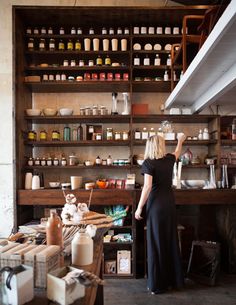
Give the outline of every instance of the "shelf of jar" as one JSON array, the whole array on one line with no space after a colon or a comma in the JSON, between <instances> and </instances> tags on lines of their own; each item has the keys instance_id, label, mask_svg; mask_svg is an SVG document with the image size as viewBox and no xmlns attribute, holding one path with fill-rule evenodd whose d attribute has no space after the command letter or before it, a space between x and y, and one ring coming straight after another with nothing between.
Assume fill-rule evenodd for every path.
<instances>
[{"instance_id":1,"label":"shelf of jar","mask_svg":"<svg viewBox=\"0 0 236 305\"><path fill-rule=\"evenodd\" d=\"M122 80L112 81L105 80L101 81L90 80L90 81L58 81L36 82L25 82L25 84L32 92L51 93L56 92L54 93L61 92L91 92L91 90L94 92L130 92L130 82Z\"/></svg>"},{"instance_id":2,"label":"shelf of jar","mask_svg":"<svg viewBox=\"0 0 236 305\"><path fill-rule=\"evenodd\" d=\"M221 139L221 145L224 146L232 146L236 145L236 140L225 139Z\"/></svg>"},{"instance_id":3,"label":"shelf of jar","mask_svg":"<svg viewBox=\"0 0 236 305\"><path fill-rule=\"evenodd\" d=\"M187 140L182 144L185 145L193 146L202 145L206 145L217 144L217 140ZM144 145L146 144L146 140L135 140L134 139L133 144L138 146L140 145ZM177 140L167 140L165 141L166 145L177 145Z\"/></svg>"},{"instance_id":4,"label":"shelf of jar","mask_svg":"<svg viewBox=\"0 0 236 305\"><path fill-rule=\"evenodd\" d=\"M87 66L89 65L82 66L76 65L78 66L64 66L63 65L56 67L52 66L44 67L38 66L30 67L30 66L25 68L25 70L30 71L102 71L106 70L113 71L125 71L129 70L129 66L123 66L125 65L119 66L111 66L105 65L99 66L93 65L95 66Z\"/></svg>"},{"instance_id":5,"label":"shelf of jar","mask_svg":"<svg viewBox=\"0 0 236 305\"><path fill-rule=\"evenodd\" d=\"M57 39L70 39L79 40L83 38L91 38L89 39L96 38L101 38L101 39L105 38L109 39L115 38L119 39L120 37L121 39L125 38L127 39L131 37L131 35L129 34L90 34L86 33L88 34L25 34L26 38L35 38L44 39L42 38L48 39L52 38ZM178 36L176 35L170 35L173 36ZM153 36L155 35L150 35Z\"/></svg>"},{"instance_id":6,"label":"shelf of jar","mask_svg":"<svg viewBox=\"0 0 236 305\"><path fill-rule=\"evenodd\" d=\"M126 146L130 145L130 140L95 140L75 141L27 141L27 140L23 142L25 143L23 144L36 147L44 147L48 146L55 147L68 146L66 147L77 146Z\"/></svg>"},{"instance_id":7,"label":"shelf of jar","mask_svg":"<svg viewBox=\"0 0 236 305\"><path fill-rule=\"evenodd\" d=\"M98 169L102 170L103 169L110 170L125 169L129 170L134 167L130 165L130 164L128 165L93 165L89 166L83 165L78 165L70 166L72 165L60 166L62 165L54 166L46 166L48 165L42 166L26 166L24 167L24 171L31 170L36 170L34 169L41 170L54 170L58 169L59 170L63 169L70 170L75 170L82 169L80 170L93 169Z\"/></svg>"},{"instance_id":8,"label":"shelf of jar","mask_svg":"<svg viewBox=\"0 0 236 305\"><path fill-rule=\"evenodd\" d=\"M125 123L129 123L130 121L131 116L129 115L96 115L98 116L92 115L81 115L61 116L42 116L44 115L38 116L27 116L26 114L25 118L26 120L31 121L34 123L43 124L50 124L59 123L63 124L68 123L86 123L90 122L95 123Z\"/></svg>"},{"instance_id":9,"label":"shelf of jar","mask_svg":"<svg viewBox=\"0 0 236 305\"><path fill-rule=\"evenodd\" d=\"M188 123L193 124L204 123L208 123L214 119L218 118L220 116L214 115L174 115L158 114L155 114L151 115L133 115L133 123L160 123L163 121L167 120L172 122L173 123Z\"/></svg>"},{"instance_id":10,"label":"shelf of jar","mask_svg":"<svg viewBox=\"0 0 236 305\"><path fill-rule=\"evenodd\" d=\"M138 39L142 38L146 39L146 38L163 39L176 39L178 40L182 38L182 35L176 34L132 34L131 37L134 38L140 38Z\"/></svg>"},{"instance_id":11,"label":"shelf of jar","mask_svg":"<svg viewBox=\"0 0 236 305\"><path fill-rule=\"evenodd\" d=\"M169 81L161 81L163 80L158 81L154 81L148 80L150 81L145 81L139 80L141 81L132 81L132 87L134 92L170 92L171 88L171 82Z\"/></svg>"}]
</instances>

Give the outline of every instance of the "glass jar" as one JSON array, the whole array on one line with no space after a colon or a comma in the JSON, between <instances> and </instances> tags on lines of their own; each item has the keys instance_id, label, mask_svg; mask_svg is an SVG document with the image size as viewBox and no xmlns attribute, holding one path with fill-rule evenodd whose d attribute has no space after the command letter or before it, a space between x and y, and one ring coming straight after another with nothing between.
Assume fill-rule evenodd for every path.
<instances>
[{"instance_id":1,"label":"glass jar","mask_svg":"<svg viewBox=\"0 0 236 305\"><path fill-rule=\"evenodd\" d=\"M34 39L33 38L29 38L28 43L28 45L27 46L29 51L33 51L35 48L34 43Z\"/></svg>"},{"instance_id":2,"label":"glass jar","mask_svg":"<svg viewBox=\"0 0 236 305\"><path fill-rule=\"evenodd\" d=\"M74 155L70 155L69 158L69 164L70 166L74 166L77 165L77 157Z\"/></svg>"},{"instance_id":3,"label":"glass jar","mask_svg":"<svg viewBox=\"0 0 236 305\"><path fill-rule=\"evenodd\" d=\"M73 43L71 39L69 39L67 43L67 50L69 51L73 50L74 46L73 47Z\"/></svg>"},{"instance_id":4,"label":"glass jar","mask_svg":"<svg viewBox=\"0 0 236 305\"><path fill-rule=\"evenodd\" d=\"M69 126L65 126L63 132L63 140L66 141L70 141L71 139L71 128Z\"/></svg>"},{"instance_id":5,"label":"glass jar","mask_svg":"<svg viewBox=\"0 0 236 305\"><path fill-rule=\"evenodd\" d=\"M85 115L85 108L80 108L80 115L83 115L81 116Z\"/></svg>"},{"instance_id":6,"label":"glass jar","mask_svg":"<svg viewBox=\"0 0 236 305\"><path fill-rule=\"evenodd\" d=\"M122 29L119 27L118 26L117 33L118 35L122 34Z\"/></svg>"},{"instance_id":7,"label":"glass jar","mask_svg":"<svg viewBox=\"0 0 236 305\"><path fill-rule=\"evenodd\" d=\"M71 65L72 66L76 66L76 61L75 60L71 60L70 66Z\"/></svg>"},{"instance_id":8,"label":"glass jar","mask_svg":"<svg viewBox=\"0 0 236 305\"><path fill-rule=\"evenodd\" d=\"M48 30L48 35L53 35L53 31L52 27L49 27Z\"/></svg>"},{"instance_id":9,"label":"glass jar","mask_svg":"<svg viewBox=\"0 0 236 305\"><path fill-rule=\"evenodd\" d=\"M102 161L100 157L98 155L95 160L95 164L97 165L101 165Z\"/></svg>"},{"instance_id":10,"label":"glass jar","mask_svg":"<svg viewBox=\"0 0 236 305\"><path fill-rule=\"evenodd\" d=\"M51 38L49 42L49 51L55 51L55 39Z\"/></svg>"},{"instance_id":11,"label":"glass jar","mask_svg":"<svg viewBox=\"0 0 236 305\"><path fill-rule=\"evenodd\" d=\"M79 26L77 29L77 34L80 35L82 34L82 30Z\"/></svg>"},{"instance_id":12,"label":"glass jar","mask_svg":"<svg viewBox=\"0 0 236 305\"><path fill-rule=\"evenodd\" d=\"M50 157L49 156L46 160L46 165L48 166L52 166L53 162L52 164L52 158Z\"/></svg>"},{"instance_id":13,"label":"glass jar","mask_svg":"<svg viewBox=\"0 0 236 305\"><path fill-rule=\"evenodd\" d=\"M47 132L45 130L41 130L43 131L40 131L40 133L39 137L40 141L46 141L47 139Z\"/></svg>"},{"instance_id":14,"label":"glass jar","mask_svg":"<svg viewBox=\"0 0 236 305\"><path fill-rule=\"evenodd\" d=\"M46 160L47 159L43 158L41 160L41 164L40 162L41 166L46 166Z\"/></svg>"},{"instance_id":15,"label":"glass jar","mask_svg":"<svg viewBox=\"0 0 236 305\"><path fill-rule=\"evenodd\" d=\"M60 36L61 35L64 35L65 33L64 28L62 26L59 31Z\"/></svg>"},{"instance_id":16,"label":"glass jar","mask_svg":"<svg viewBox=\"0 0 236 305\"><path fill-rule=\"evenodd\" d=\"M108 113L108 111L106 107L105 106L101 106L100 109L100 114L103 115L107 115Z\"/></svg>"},{"instance_id":17,"label":"glass jar","mask_svg":"<svg viewBox=\"0 0 236 305\"><path fill-rule=\"evenodd\" d=\"M40 159L41 158L37 157L34 162L35 167L36 166L40 166L41 162L40 163Z\"/></svg>"},{"instance_id":18,"label":"glass jar","mask_svg":"<svg viewBox=\"0 0 236 305\"><path fill-rule=\"evenodd\" d=\"M136 128L134 136L135 140L140 140L141 138L141 132L138 128L137 130Z\"/></svg>"},{"instance_id":19,"label":"glass jar","mask_svg":"<svg viewBox=\"0 0 236 305\"><path fill-rule=\"evenodd\" d=\"M107 30L104 26L102 29L102 35L107 35Z\"/></svg>"},{"instance_id":20,"label":"glass jar","mask_svg":"<svg viewBox=\"0 0 236 305\"><path fill-rule=\"evenodd\" d=\"M102 140L102 134L100 133L96 133L95 139L98 140Z\"/></svg>"},{"instance_id":21,"label":"glass jar","mask_svg":"<svg viewBox=\"0 0 236 305\"><path fill-rule=\"evenodd\" d=\"M71 131L72 135L72 141L77 141L77 128L74 124L72 127L72 133Z\"/></svg>"},{"instance_id":22,"label":"glass jar","mask_svg":"<svg viewBox=\"0 0 236 305\"><path fill-rule=\"evenodd\" d=\"M52 133L52 141L60 141L60 132L56 130L53 130Z\"/></svg>"},{"instance_id":23,"label":"glass jar","mask_svg":"<svg viewBox=\"0 0 236 305\"><path fill-rule=\"evenodd\" d=\"M93 106L92 109L92 115L96 115L94 116L98 115L98 106Z\"/></svg>"},{"instance_id":24,"label":"glass jar","mask_svg":"<svg viewBox=\"0 0 236 305\"><path fill-rule=\"evenodd\" d=\"M82 141L83 139L83 128L81 124L80 124L77 129L77 139L78 141Z\"/></svg>"},{"instance_id":25,"label":"glass jar","mask_svg":"<svg viewBox=\"0 0 236 305\"><path fill-rule=\"evenodd\" d=\"M71 33L72 35L76 34L76 30L75 27L72 27L71 29Z\"/></svg>"},{"instance_id":26,"label":"glass jar","mask_svg":"<svg viewBox=\"0 0 236 305\"><path fill-rule=\"evenodd\" d=\"M79 66L84 66L84 60L79 60Z\"/></svg>"},{"instance_id":27,"label":"glass jar","mask_svg":"<svg viewBox=\"0 0 236 305\"><path fill-rule=\"evenodd\" d=\"M112 163L112 158L110 154L107 159L107 165L110 165L108 166L112 165L113 161Z\"/></svg>"},{"instance_id":28,"label":"glass jar","mask_svg":"<svg viewBox=\"0 0 236 305\"><path fill-rule=\"evenodd\" d=\"M107 160L106 159L102 159L102 165L107 165Z\"/></svg>"},{"instance_id":29,"label":"glass jar","mask_svg":"<svg viewBox=\"0 0 236 305\"><path fill-rule=\"evenodd\" d=\"M64 60L63 62L63 66L68 66L69 65L69 61L68 60Z\"/></svg>"},{"instance_id":30,"label":"glass jar","mask_svg":"<svg viewBox=\"0 0 236 305\"><path fill-rule=\"evenodd\" d=\"M46 43L44 38L42 38L41 40L40 38L39 47L40 52L41 51L45 51L46 49Z\"/></svg>"},{"instance_id":31,"label":"glass jar","mask_svg":"<svg viewBox=\"0 0 236 305\"><path fill-rule=\"evenodd\" d=\"M62 166L66 166L67 165L67 161L65 157L62 157L61 160L61 164Z\"/></svg>"},{"instance_id":32,"label":"glass jar","mask_svg":"<svg viewBox=\"0 0 236 305\"><path fill-rule=\"evenodd\" d=\"M85 115L91 115L92 112L90 107L85 107Z\"/></svg>"},{"instance_id":33,"label":"glass jar","mask_svg":"<svg viewBox=\"0 0 236 305\"><path fill-rule=\"evenodd\" d=\"M127 35L129 35L129 28L127 26L124 30L124 34Z\"/></svg>"},{"instance_id":34,"label":"glass jar","mask_svg":"<svg viewBox=\"0 0 236 305\"><path fill-rule=\"evenodd\" d=\"M94 35L94 29L92 28L89 29L89 34L92 35Z\"/></svg>"},{"instance_id":35,"label":"glass jar","mask_svg":"<svg viewBox=\"0 0 236 305\"><path fill-rule=\"evenodd\" d=\"M47 28L43 27L41 29L41 35L45 35L47 32L46 33L46 29Z\"/></svg>"},{"instance_id":36,"label":"glass jar","mask_svg":"<svg viewBox=\"0 0 236 305\"><path fill-rule=\"evenodd\" d=\"M114 30L111 26L111 28L109 28L109 34L112 35L114 34Z\"/></svg>"},{"instance_id":37,"label":"glass jar","mask_svg":"<svg viewBox=\"0 0 236 305\"><path fill-rule=\"evenodd\" d=\"M96 65L98 66L102 66L102 59L100 55L99 54L96 60Z\"/></svg>"},{"instance_id":38,"label":"glass jar","mask_svg":"<svg viewBox=\"0 0 236 305\"><path fill-rule=\"evenodd\" d=\"M65 49L65 45L63 41L64 40L60 40L58 46L58 50L60 51L64 51Z\"/></svg>"},{"instance_id":39,"label":"glass jar","mask_svg":"<svg viewBox=\"0 0 236 305\"><path fill-rule=\"evenodd\" d=\"M34 164L34 159L31 157L29 157L27 162L28 166L33 166Z\"/></svg>"},{"instance_id":40,"label":"glass jar","mask_svg":"<svg viewBox=\"0 0 236 305\"><path fill-rule=\"evenodd\" d=\"M94 66L94 61L93 60L89 60L88 65L90 66Z\"/></svg>"},{"instance_id":41,"label":"glass jar","mask_svg":"<svg viewBox=\"0 0 236 305\"><path fill-rule=\"evenodd\" d=\"M105 64L106 66L110 66L111 64L111 59L108 54L105 59Z\"/></svg>"},{"instance_id":42,"label":"glass jar","mask_svg":"<svg viewBox=\"0 0 236 305\"><path fill-rule=\"evenodd\" d=\"M122 140L128 140L129 138L129 132L127 131L123 131L122 134Z\"/></svg>"},{"instance_id":43,"label":"glass jar","mask_svg":"<svg viewBox=\"0 0 236 305\"><path fill-rule=\"evenodd\" d=\"M121 132L117 131L116 130L114 137L115 140L121 140Z\"/></svg>"},{"instance_id":44,"label":"glass jar","mask_svg":"<svg viewBox=\"0 0 236 305\"><path fill-rule=\"evenodd\" d=\"M106 131L106 136L107 140L113 140L113 128L107 128Z\"/></svg>"},{"instance_id":45,"label":"glass jar","mask_svg":"<svg viewBox=\"0 0 236 305\"><path fill-rule=\"evenodd\" d=\"M147 140L149 135L148 132L147 128L145 126L142 131L142 140Z\"/></svg>"},{"instance_id":46,"label":"glass jar","mask_svg":"<svg viewBox=\"0 0 236 305\"><path fill-rule=\"evenodd\" d=\"M59 164L59 159L55 157L53 160L53 166L58 166Z\"/></svg>"},{"instance_id":47,"label":"glass jar","mask_svg":"<svg viewBox=\"0 0 236 305\"><path fill-rule=\"evenodd\" d=\"M30 27L27 27L26 32L26 34L32 34L32 31Z\"/></svg>"},{"instance_id":48,"label":"glass jar","mask_svg":"<svg viewBox=\"0 0 236 305\"><path fill-rule=\"evenodd\" d=\"M81 45L80 40L76 40L75 45L75 49L76 51L80 51L81 49Z\"/></svg>"},{"instance_id":49,"label":"glass jar","mask_svg":"<svg viewBox=\"0 0 236 305\"><path fill-rule=\"evenodd\" d=\"M37 27L35 27L33 31L33 34L38 35L39 33L39 31Z\"/></svg>"}]
</instances>

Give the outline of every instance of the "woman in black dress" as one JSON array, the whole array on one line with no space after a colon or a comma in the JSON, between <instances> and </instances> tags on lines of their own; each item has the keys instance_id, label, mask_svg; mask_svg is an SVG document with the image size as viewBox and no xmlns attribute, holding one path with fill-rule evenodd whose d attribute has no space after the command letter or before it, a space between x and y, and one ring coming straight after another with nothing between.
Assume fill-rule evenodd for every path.
<instances>
[{"instance_id":1,"label":"woman in black dress","mask_svg":"<svg viewBox=\"0 0 236 305\"><path fill-rule=\"evenodd\" d=\"M144 160L142 167L142 173L144 176L144 184L138 206L134 216L138 220L142 219L141 215L143 207L147 201L146 215L147 219L147 247L148 269L148 280L147 285L149 290L154 294L165 292L169 287L181 288L183 285L183 276L181 264L177 233L176 214L175 200L172 188L172 177L174 164L180 155L182 148L182 144L186 137L184 134L179 134L178 141L174 154L166 154L164 138L159 136L152 136L147 140L146 145Z\"/></svg>"}]
</instances>

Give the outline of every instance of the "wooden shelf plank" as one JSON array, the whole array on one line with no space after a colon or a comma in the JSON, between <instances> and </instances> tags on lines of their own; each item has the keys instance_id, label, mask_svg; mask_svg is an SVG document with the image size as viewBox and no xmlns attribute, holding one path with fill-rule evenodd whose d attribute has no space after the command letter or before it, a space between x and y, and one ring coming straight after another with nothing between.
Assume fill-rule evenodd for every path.
<instances>
[{"instance_id":1,"label":"wooden shelf plank","mask_svg":"<svg viewBox=\"0 0 236 305\"><path fill-rule=\"evenodd\" d=\"M214 119L219 118L219 116L215 115L172 115L158 114L154 114L152 115L134 115L133 118L133 122L136 123L160 123L163 121L168 120L174 123L189 123L193 124L204 123L208 123Z\"/></svg>"},{"instance_id":2,"label":"wooden shelf plank","mask_svg":"<svg viewBox=\"0 0 236 305\"><path fill-rule=\"evenodd\" d=\"M128 140L109 140L95 141L97 140L91 141L93 140L89 141L90 140L86 141L24 141L25 145L28 145L36 147L45 147L49 146L54 147L60 147L65 146L63 147L80 146L128 146L130 145L130 141Z\"/></svg>"},{"instance_id":3,"label":"wooden shelf plank","mask_svg":"<svg viewBox=\"0 0 236 305\"><path fill-rule=\"evenodd\" d=\"M202 145L206 145L217 144L217 140L186 140L183 144L184 146L188 145L193 146ZM135 140L133 144L138 146L141 145L145 145L146 141L147 140ZM165 141L166 145L175 145L177 144L177 140L167 140Z\"/></svg>"},{"instance_id":4,"label":"wooden shelf plank","mask_svg":"<svg viewBox=\"0 0 236 305\"><path fill-rule=\"evenodd\" d=\"M104 165L95 165L91 166L79 165L72 166L66 165L68 166L26 166L25 165L24 170L32 170L36 169L41 170L62 170L75 170L97 169L104 170L102 169L110 170L125 169L129 170L134 167L130 166L132 165L110 165L112 166Z\"/></svg>"}]
</instances>

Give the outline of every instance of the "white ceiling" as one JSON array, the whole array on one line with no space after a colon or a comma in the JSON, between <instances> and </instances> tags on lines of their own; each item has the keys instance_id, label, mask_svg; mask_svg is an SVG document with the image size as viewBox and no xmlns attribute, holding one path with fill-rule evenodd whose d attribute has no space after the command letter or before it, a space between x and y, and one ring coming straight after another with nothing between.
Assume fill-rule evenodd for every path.
<instances>
[{"instance_id":1,"label":"white ceiling","mask_svg":"<svg viewBox=\"0 0 236 305\"><path fill-rule=\"evenodd\" d=\"M214 104L220 105L227 104L236 104L236 21L236 0L233 0L229 5L222 16L219 20L206 41L188 68L184 75L166 101L166 108L184 105L190 106L194 112L199 112L207 106Z\"/></svg>"}]
</instances>

